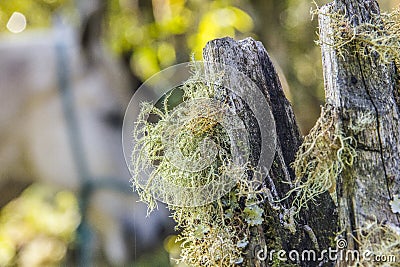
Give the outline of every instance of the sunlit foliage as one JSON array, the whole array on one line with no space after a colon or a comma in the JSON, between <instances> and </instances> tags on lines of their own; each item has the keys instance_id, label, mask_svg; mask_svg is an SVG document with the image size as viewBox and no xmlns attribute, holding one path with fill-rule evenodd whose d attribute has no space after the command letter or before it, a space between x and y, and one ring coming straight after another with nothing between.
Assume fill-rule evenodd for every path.
<instances>
[{"instance_id":1,"label":"sunlit foliage","mask_svg":"<svg viewBox=\"0 0 400 267\"><path fill-rule=\"evenodd\" d=\"M113 49L119 53L128 53L131 57L131 66L135 74L143 80L162 69L177 62L188 61L190 55L193 51L196 58L201 60L201 51L207 41L219 37L229 36L233 37L240 35L247 36L252 35L253 23L251 16L242 9L232 0L205 1L195 0L156 0L146 3L142 1L127 1L111 0L108 15L108 38Z\"/></svg>"},{"instance_id":2,"label":"sunlit foliage","mask_svg":"<svg viewBox=\"0 0 400 267\"><path fill-rule=\"evenodd\" d=\"M6 27L7 23L14 12L19 12L23 14L26 18L28 24L30 28L36 28L50 26L52 22L52 16L54 12L72 2L69 0L8 0L0 0L0 32L6 31Z\"/></svg>"},{"instance_id":3,"label":"sunlit foliage","mask_svg":"<svg viewBox=\"0 0 400 267\"><path fill-rule=\"evenodd\" d=\"M1 210L0 217L0 266L25 266L29 267L42 266L50 266L59 265L65 256L69 245L75 239L75 233L80 221L80 217L78 208L77 201L73 194L66 191L56 192L52 189L42 185L33 185L24 191L21 196L12 201Z\"/></svg>"},{"instance_id":4,"label":"sunlit foliage","mask_svg":"<svg viewBox=\"0 0 400 267\"><path fill-rule=\"evenodd\" d=\"M190 54L194 52L197 59L201 59L201 49L208 40L219 37L228 36L239 38L253 36L262 41L286 77L287 83L290 90L289 98L293 104L300 126L305 134L312 128L319 114L324 98L320 50L314 43L316 39L317 21L311 21L310 9L315 7L311 0L218 0L214 1L206 0L105 0L106 12L104 21L106 41L118 55L123 55L130 63L130 67L135 75L142 81L161 69L177 63L189 61ZM59 0L0 0L0 32L6 31L6 25L13 12L20 12L26 16L28 29L51 25L53 12L75 4L76 10L83 1ZM381 9L388 11L400 4L400 0L379 0ZM318 5L322 5L332 0L316 0ZM285 79L281 77L288 93ZM76 22L73 17L69 20Z\"/></svg>"}]
</instances>

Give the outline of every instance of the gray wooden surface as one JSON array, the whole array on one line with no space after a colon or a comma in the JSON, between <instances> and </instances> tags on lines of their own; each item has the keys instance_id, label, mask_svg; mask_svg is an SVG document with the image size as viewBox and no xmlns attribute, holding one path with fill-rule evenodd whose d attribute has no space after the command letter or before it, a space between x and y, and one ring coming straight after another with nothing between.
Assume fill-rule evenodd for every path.
<instances>
[{"instance_id":1,"label":"gray wooden surface","mask_svg":"<svg viewBox=\"0 0 400 267\"><path fill-rule=\"evenodd\" d=\"M272 197L265 205L266 222L261 227L253 227L248 256L250 266L269 266L267 262L258 261L254 256L254 251L266 245L269 250L278 250L282 249L289 251L294 249L300 252L309 249L321 250L327 249L337 230L337 218L335 214L335 207L328 193L322 195L317 204L311 204L310 209L300 213L296 221L295 229L290 227L290 215L291 198L281 202L273 202L283 198L290 189L290 184L294 179L294 172L289 166L293 161L297 150L302 141L295 119L292 107L284 95L280 82L274 67L265 49L261 43L249 38L239 41L235 41L229 37L210 41L203 50L204 61L222 63L233 67L250 77L258 86L271 106L276 125L277 137L277 144L275 158L268 176L264 180L264 185ZM252 161L257 160L257 150L260 140L252 127L256 127L249 116L245 117L245 124L250 132L252 145ZM281 261L279 266L318 266L321 262L309 262L292 265ZM239 109L245 109L245 105L237 105L240 100L234 95L229 96L237 106L237 112L243 112Z\"/></svg>"},{"instance_id":2,"label":"gray wooden surface","mask_svg":"<svg viewBox=\"0 0 400 267\"><path fill-rule=\"evenodd\" d=\"M371 221L399 223L399 218L390 209L389 202L395 194L399 194L400 178L400 150L399 100L395 101L399 91L395 87L396 83L394 65L382 63L375 53L371 53L366 46L363 56L350 44L339 49L347 51L344 58L338 55L338 50L327 44L322 44L322 52L326 97L326 102L334 107L338 115L338 123L344 134L348 136L354 136L357 142L357 155L355 163L352 168L338 177L336 191L339 202L340 229L344 230L342 235L348 241L348 247L357 249L358 245L351 236L356 234L355 230ZM382 23L379 17L379 6L375 0L339 0L322 8L322 13L330 14L335 11L346 15L350 27L354 27L362 23ZM320 15L319 19L321 39L323 43L332 43L332 33L337 30L333 19L326 15ZM372 122L359 132L355 133L352 126L360 118L368 114L373 116ZM340 266L346 266L345 262Z\"/></svg>"},{"instance_id":3,"label":"gray wooden surface","mask_svg":"<svg viewBox=\"0 0 400 267\"><path fill-rule=\"evenodd\" d=\"M203 50L204 60L232 66L252 79L258 86L271 106L276 125L277 141L275 159L263 185L270 194L265 206L266 222L261 227L253 227L248 256L249 266L272 266L271 262L258 261L254 256L254 250L265 245L271 250L283 249L287 251L294 249L298 251L313 249L320 251L329 247L335 248L335 237L345 238L349 249L358 249L358 244L353 239L358 236L356 231L367 222L375 221L399 224L400 218L392 212L389 203L393 196L400 193L400 124L399 76L394 64L384 63L366 47L361 55L351 43L340 48L342 52L346 51L345 56L332 46L334 34L338 29L333 22L332 16L320 14L319 19L326 97L326 104L331 107L332 112L324 115L334 117L337 128L345 136L351 136L356 140L355 147L357 155L354 164L336 177L336 193L339 206L335 205L328 193L323 194L308 209L301 211L295 222L295 228L290 227L290 211L291 197L281 202L274 201L284 198L295 178L290 166L302 141L291 105L285 97L278 77L269 56L262 44L250 38L239 41L228 38L217 39L209 42ZM337 12L346 16L345 23L350 30L363 23L383 23L379 16L379 6L375 0L337 0L321 8L321 13L330 14ZM251 159L254 164L258 159L260 133L253 129L257 126L245 105L240 104L241 99L228 92L232 105L236 105L237 111L245 114L243 118L251 136ZM344 261L332 262L328 260L316 262L298 262L292 265L281 261L278 266L346 266L350 263Z\"/></svg>"}]
</instances>

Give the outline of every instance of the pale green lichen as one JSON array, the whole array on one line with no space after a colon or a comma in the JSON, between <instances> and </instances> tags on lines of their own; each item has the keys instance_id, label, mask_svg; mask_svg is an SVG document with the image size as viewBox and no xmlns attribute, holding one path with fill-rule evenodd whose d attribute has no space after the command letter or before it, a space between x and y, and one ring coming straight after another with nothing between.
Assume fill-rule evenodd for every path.
<instances>
[{"instance_id":1,"label":"pale green lichen","mask_svg":"<svg viewBox=\"0 0 400 267\"><path fill-rule=\"evenodd\" d=\"M247 237L247 236L243 239L238 241L237 243L237 247L240 248L245 248L249 243Z\"/></svg>"},{"instance_id":2,"label":"pale green lichen","mask_svg":"<svg viewBox=\"0 0 400 267\"><path fill-rule=\"evenodd\" d=\"M257 206L257 205L253 205L245 208L243 211L245 218L245 220L250 226L261 225L263 221L263 217L262 217L264 210Z\"/></svg>"},{"instance_id":3,"label":"pale green lichen","mask_svg":"<svg viewBox=\"0 0 400 267\"><path fill-rule=\"evenodd\" d=\"M356 26L352 25L345 14L330 10L327 14L328 9L320 9L316 3L316 8L311 11L312 15L320 15L329 17L333 29L328 38L330 41L317 40L317 44L325 44L334 48L344 59L351 49L351 53L356 52L366 58L371 57L378 58L382 64L389 64L393 62L400 68L400 8L395 9L391 12L371 15L370 22L361 23Z\"/></svg>"},{"instance_id":4,"label":"pale green lichen","mask_svg":"<svg viewBox=\"0 0 400 267\"><path fill-rule=\"evenodd\" d=\"M293 205L298 213L302 207L307 208L309 201L313 201L324 192L329 191L334 201L337 202L336 197L336 178L342 173L344 169L352 166L356 155L356 140L350 136L345 136L337 124L337 119L334 117L336 113L331 106L322 107L321 115L316 124L310 132L305 138L296 155L296 158L292 165L295 171L296 179L294 182L294 187L288 192L287 196L294 195Z\"/></svg>"},{"instance_id":5,"label":"pale green lichen","mask_svg":"<svg viewBox=\"0 0 400 267\"><path fill-rule=\"evenodd\" d=\"M294 218L295 212L296 211L294 206L289 209L285 209L283 215L283 225L285 229L290 231L293 234L297 233L296 232L296 226Z\"/></svg>"},{"instance_id":6,"label":"pale green lichen","mask_svg":"<svg viewBox=\"0 0 400 267\"><path fill-rule=\"evenodd\" d=\"M164 141L166 133L177 132L174 120L179 120L180 116L174 113L168 102L168 94L160 107L147 103L143 104L134 134L137 144L133 153L133 176L131 181L141 200L147 203L150 211L156 207L155 197L152 193L155 188L150 186L143 186L141 179L141 172L150 166L154 168L149 177L149 181L156 181L158 176L172 184L184 187L198 187L219 179L223 175L235 174L230 166L232 162L230 148L230 140L224 128L210 116L195 116L190 120L179 126L178 134L174 136L177 141L177 148L184 157L192 162L204 162L204 156L199 149L200 142L206 138L212 139L218 150L214 163L196 172L183 170L173 164L167 156L169 143ZM177 224L176 229L181 232L176 241L181 243L181 254L177 262L186 264L190 266L233 266L237 265L246 266L247 262L246 251L251 227L262 224L264 220L262 205L264 201L264 193L258 190L259 184L248 180L248 175L241 175L229 193L210 203L199 206L184 206L168 205ZM180 88L183 92L183 103L204 98L214 98L215 86L218 82L207 80L200 74L200 70L194 69L192 77ZM251 174L254 178L257 174L247 161L243 173ZM200 111L207 114L207 105ZM201 112L186 110L197 115ZM191 199L182 199L183 204ZM147 117L153 118L152 123ZM217 80L220 75L215 75ZM159 186L156 182L154 186Z\"/></svg>"},{"instance_id":7,"label":"pale green lichen","mask_svg":"<svg viewBox=\"0 0 400 267\"><path fill-rule=\"evenodd\" d=\"M354 121L353 122L351 118L349 123L348 128L353 131L354 134L357 134L371 126L375 121L376 123L376 117L373 112L360 112Z\"/></svg>"},{"instance_id":8,"label":"pale green lichen","mask_svg":"<svg viewBox=\"0 0 400 267\"><path fill-rule=\"evenodd\" d=\"M359 266L372 267L377 266L394 267L400 265L400 228L397 226L389 224L378 223L377 221L367 223L358 229L354 238L358 245L358 251L361 256L356 258L351 266Z\"/></svg>"},{"instance_id":9,"label":"pale green lichen","mask_svg":"<svg viewBox=\"0 0 400 267\"><path fill-rule=\"evenodd\" d=\"M251 206L244 206L239 203L243 201L244 194L255 194L245 187L247 183L239 183L229 194L222 197L221 199L210 204L198 207L169 207L173 212L173 217L177 224L177 229L181 231L178 241L182 242L181 249L181 257L177 262L182 262L192 266L232 266L241 263L245 264L245 251L248 244L248 236L250 236L250 226L261 224L264 220L262 216L263 210L255 204Z\"/></svg>"}]
</instances>

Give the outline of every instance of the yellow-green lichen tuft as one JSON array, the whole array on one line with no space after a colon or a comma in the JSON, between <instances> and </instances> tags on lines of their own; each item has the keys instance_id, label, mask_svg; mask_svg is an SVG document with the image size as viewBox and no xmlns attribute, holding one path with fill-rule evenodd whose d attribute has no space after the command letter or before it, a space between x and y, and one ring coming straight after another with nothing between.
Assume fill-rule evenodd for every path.
<instances>
[{"instance_id":1,"label":"yellow-green lichen tuft","mask_svg":"<svg viewBox=\"0 0 400 267\"><path fill-rule=\"evenodd\" d=\"M357 258L351 266L363 266L368 267L379 266L392 267L400 265L400 227L390 224L384 224L373 221L365 225L357 230L357 239L355 236L354 238L358 245L358 250L361 256Z\"/></svg>"},{"instance_id":2,"label":"yellow-green lichen tuft","mask_svg":"<svg viewBox=\"0 0 400 267\"><path fill-rule=\"evenodd\" d=\"M183 187L200 187L218 180L225 176L236 176L238 170L232 167L231 140L222 125L210 116L207 116L207 106L201 106L202 110L183 110L182 114L206 114L202 116L196 116L182 124L175 124L176 120L181 120L180 113L176 114L168 104L168 94L160 107L147 103L143 103L137 126L134 133L136 144L133 154L133 176L131 180L135 189L139 193L140 199L149 205L149 212L157 206L153 192L154 188L143 186L141 172L150 166L154 169L149 175L149 181L159 177L171 184ZM264 199L264 192L259 191L259 183L250 181L248 177L250 173L254 177L258 175L249 162L244 162L239 170L244 172L235 183L231 191L213 202L199 206L168 205L176 224L176 228L180 233L177 239L181 245L181 254L177 262L186 264L190 266L229 266L246 265L246 252L251 234L250 229L262 224L265 216L263 207ZM175 149L194 164L205 162L204 155L199 148L200 143L207 138L213 141L216 146L217 152L213 162L199 171L188 171L173 164L169 153L178 156L178 152L171 151L164 139L166 133L175 131L179 127L178 135L174 136L177 141ZM213 99L214 95L216 82L212 82L199 75L199 70L194 69L192 77L180 88L183 92L183 102L188 103L206 98ZM191 200L189 195L180 195L184 204Z\"/></svg>"},{"instance_id":3,"label":"yellow-green lichen tuft","mask_svg":"<svg viewBox=\"0 0 400 267\"><path fill-rule=\"evenodd\" d=\"M335 48L338 53L345 59L350 50L358 52L361 56L378 58L382 64L386 64L395 63L398 69L400 66L400 8L395 9L391 12L372 16L371 22L360 23L358 26L352 26L346 15L338 12L325 12L329 9L318 8L317 4L315 9L311 11L312 15L320 15L329 17L333 29L328 38L330 41L317 40L318 45L325 44Z\"/></svg>"},{"instance_id":4,"label":"yellow-green lichen tuft","mask_svg":"<svg viewBox=\"0 0 400 267\"><path fill-rule=\"evenodd\" d=\"M294 195L293 205L297 214L303 206L306 208L309 201L313 201L321 194L327 191L331 193L332 198L336 201L336 179L342 172L346 168L352 166L356 155L355 147L356 143L355 139L349 136L345 136L339 127L335 118L335 112L332 107L328 106L322 108L321 115L316 124L305 138L296 155L296 158L292 165L295 172L296 178L293 189L290 190L287 195Z\"/></svg>"}]
</instances>

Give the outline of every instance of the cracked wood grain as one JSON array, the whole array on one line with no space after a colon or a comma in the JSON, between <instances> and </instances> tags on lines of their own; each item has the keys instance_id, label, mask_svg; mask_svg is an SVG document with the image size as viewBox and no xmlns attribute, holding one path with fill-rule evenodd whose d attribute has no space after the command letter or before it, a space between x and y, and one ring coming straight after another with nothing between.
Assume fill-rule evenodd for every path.
<instances>
[{"instance_id":1,"label":"cracked wood grain","mask_svg":"<svg viewBox=\"0 0 400 267\"><path fill-rule=\"evenodd\" d=\"M335 11L345 15L353 27L363 23L382 23L379 17L379 6L375 0L338 0L323 7L319 18L320 30L320 37L322 41L322 52L326 97L326 102L335 107L339 114L337 122L346 136L354 135L358 143L356 160L353 167L338 177L336 190L339 203L339 217L341 229L350 249L357 249L357 244L351 235L357 236L355 230L362 226L373 217L380 222L385 221L398 224L400 219L390 210L389 203L394 194L400 194L400 153L400 138L398 85L394 65L381 63L377 56L368 52L368 47L364 48L368 56L360 55L350 44L344 47L347 51L345 59L339 55L337 49L326 44L334 41L331 36L336 29L331 17L323 14L329 14ZM374 114L375 121L356 135L352 131L349 124L367 112ZM346 266L347 262L339 262L338 266Z\"/></svg>"},{"instance_id":2,"label":"cracked wood grain","mask_svg":"<svg viewBox=\"0 0 400 267\"><path fill-rule=\"evenodd\" d=\"M221 63L235 68L249 77L259 88L263 93L272 110L273 116L275 120L277 136L277 145L274 161L268 175L264 180L264 187L269 193L267 199L277 201L284 197L290 188L290 184L294 179L294 173L290 165L294 161L295 155L302 141L295 119L291 105L284 95L278 76L268 54L262 44L250 38L240 41L236 41L230 38L223 38L210 41L203 50L203 56L205 61ZM281 202L265 203L265 223L260 227L253 227L247 256L250 262L250 266L272 266L270 261L260 261L255 258L254 251L266 245L269 250L275 249L276 251L283 249L287 251L294 250L300 251L314 249L327 249L334 237L337 230L337 218L334 203L327 192L320 197L318 203L311 204L309 210L300 213L300 217L296 221L296 232L288 230L285 218L291 205L291 197ZM227 98L237 107L237 112L244 114L242 118L250 134L251 158L254 164L257 158L261 141L254 118L245 110L246 105L240 104L241 100L231 93ZM280 262L280 266L332 266L332 262L321 262Z\"/></svg>"}]
</instances>

